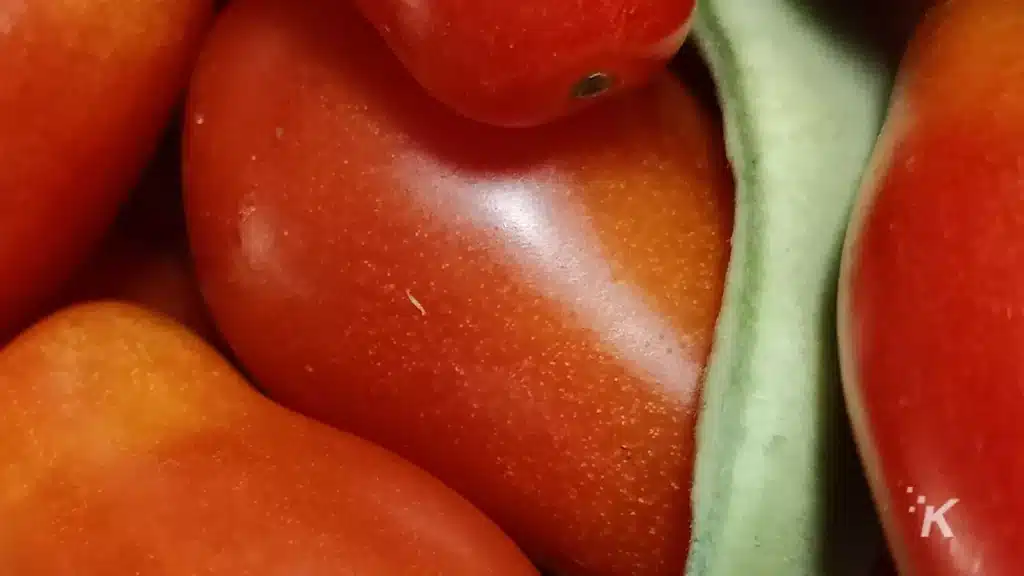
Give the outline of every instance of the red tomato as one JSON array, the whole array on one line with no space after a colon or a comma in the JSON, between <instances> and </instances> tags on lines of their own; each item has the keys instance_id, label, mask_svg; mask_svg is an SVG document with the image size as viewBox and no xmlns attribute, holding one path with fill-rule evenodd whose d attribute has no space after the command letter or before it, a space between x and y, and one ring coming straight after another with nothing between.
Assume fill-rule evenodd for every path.
<instances>
[{"instance_id":1,"label":"red tomato","mask_svg":"<svg viewBox=\"0 0 1024 576\"><path fill-rule=\"evenodd\" d=\"M898 568L902 574L936 576L968 575L1005 576L1020 574L1024 544L1024 493L1020 490L1024 472L1024 353L1024 67L1024 10L1019 0L964 0L940 4L921 27L905 61L893 109L876 156L868 188L851 228L840 306L844 378L855 431Z\"/></svg>"},{"instance_id":2,"label":"red tomato","mask_svg":"<svg viewBox=\"0 0 1024 576\"><path fill-rule=\"evenodd\" d=\"M190 98L186 148L186 212L201 285L223 334L261 386L286 405L383 444L430 470L490 514L537 560L561 574L613 576L677 576L683 571L689 541L693 435L701 380L719 307L731 233L732 182L717 118L666 73L650 86L565 121L536 129L496 129L458 117L422 93L366 23L337 0L238 0L226 10L197 69Z\"/></svg>"},{"instance_id":3,"label":"red tomato","mask_svg":"<svg viewBox=\"0 0 1024 576\"><path fill-rule=\"evenodd\" d=\"M355 0L408 69L430 93L465 116L491 124L507 126L525 126L542 124L581 108L596 99L647 81L670 60L686 38L695 0L583 0L572 2L553 0Z\"/></svg>"},{"instance_id":4,"label":"red tomato","mask_svg":"<svg viewBox=\"0 0 1024 576\"><path fill-rule=\"evenodd\" d=\"M217 353L179 325L133 306L100 302L67 309L37 324L0 352L0 509L0 563L6 576L179 576L190 575L341 576L536 576L536 570L491 521L436 479L376 446L288 411L260 396Z\"/></svg>"},{"instance_id":5,"label":"red tomato","mask_svg":"<svg viewBox=\"0 0 1024 576\"><path fill-rule=\"evenodd\" d=\"M212 0L19 0L0 2L0 340L32 317L85 258L115 216L118 207L140 175L183 88L212 10Z\"/></svg>"}]
</instances>

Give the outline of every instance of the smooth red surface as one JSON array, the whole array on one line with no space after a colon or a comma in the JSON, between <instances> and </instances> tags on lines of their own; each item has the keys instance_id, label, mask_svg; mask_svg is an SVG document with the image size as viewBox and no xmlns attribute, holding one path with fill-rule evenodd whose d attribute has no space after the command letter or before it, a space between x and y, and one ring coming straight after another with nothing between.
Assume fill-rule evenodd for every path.
<instances>
[{"instance_id":1,"label":"smooth red surface","mask_svg":"<svg viewBox=\"0 0 1024 576\"><path fill-rule=\"evenodd\" d=\"M355 0L410 71L429 92L464 115L490 124L518 126L542 124L588 105L589 101L572 99L572 86L591 73L604 72L616 79L617 87L609 95L650 80L672 57L684 40L695 4L694 0L526 0L508 1L456 0Z\"/></svg>"},{"instance_id":2,"label":"smooth red surface","mask_svg":"<svg viewBox=\"0 0 1024 576\"><path fill-rule=\"evenodd\" d=\"M1024 565L1024 313L1024 41L1024 10L1018 0L959 0L936 8L919 32L903 66L903 77L860 216L854 222L841 303L841 338L848 397L857 437L900 573L909 576L1018 575ZM935 524L929 538L921 535L927 505L939 508L951 497L960 500L945 516L953 535L945 539Z\"/></svg>"},{"instance_id":3,"label":"smooth red surface","mask_svg":"<svg viewBox=\"0 0 1024 576\"><path fill-rule=\"evenodd\" d=\"M0 3L0 341L30 320L96 245L141 173L182 90L212 12L212 0L8 0Z\"/></svg>"},{"instance_id":4,"label":"smooth red surface","mask_svg":"<svg viewBox=\"0 0 1024 576\"><path fill-rule=\"evenodd\" d=\"M201 284L219 326L246 368L276 400L391 447L436 474L491 514L532 555L561 575L678 576L683 568L689 537L693 436L702 375L721 298L731 229L732 183L717 119L666 73L648 88L545 129L501 130L460 118L421 92L368 25L335 0L239 0L228 8L199 63L190 98L186 152L186 212Z\"/></svg>"},{"instance_id":5,"label":"smooth red surface","mask_svg":"<svg viewBox=\"0 0 1024 576\"><path fill-rule=\"evenodd\" d=\"M378 447L285 410L260 396L211 348L181 326L133 306L99 302L67 309L37 324L0 353L0 470L0 564L5 574L24 576L181 576L185 575L336 576L347 574L413 576L537 576L534 568L499 529L469 504L431 476Z\"/></svg>"}]
</instances>

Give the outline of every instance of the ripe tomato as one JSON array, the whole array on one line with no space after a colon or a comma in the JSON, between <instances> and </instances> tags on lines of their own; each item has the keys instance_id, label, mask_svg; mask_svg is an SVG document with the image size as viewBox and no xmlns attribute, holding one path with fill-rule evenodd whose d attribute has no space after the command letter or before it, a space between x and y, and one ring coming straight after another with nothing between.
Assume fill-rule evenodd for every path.
<instances>
[{"instance_id":1,"label":"ripe tomato","mask_svg":"<svg viewBox=\"0 0 1024 576\"><path fill-rule=\"evenodd\" d=\"M259 396L216 352L179 325L134 306L96 302L68 309L37 324L0 352L0 519L0 561L4 574L59 576L174 576L206 574L289 576L387 575L536 576L535 568L491 521L436 479L376 446L288 411Z\"/></svg>"},{"instance_id":2,"label":"ripe tomato","mask_svg":"<svg viewBox=\"0 0 1024 576\"><path fill-rule=\"evenodd\" d=\"M212 0L33 0L0 2L0 340L32 317L82 262L113 219L119 205L141 173L184 86L203 33L212 14Z\"/></svg>"},{"instance_id":3,"label":"ripe tomato","mask_svg":"<svg viewBox=\"0 0 1024 576\"><path fill-rule=\"evenodd\" d=\"M1024 13L1018 0L964 0L939 4L924 22L904 62L902 76L866 193L851 227L840 304L844 382L857 439L900 573L945 576L972 574L996 576L1020 574L1024 535L1019 519L1024 512L1022 438L1024 434L1024 137Z\"/></svg>"},{"instance_id":4,"label":"ripe tomato","mask_svg":"<svg viewBox=\"0 0 1024 576\"><path fill-rule=\"evenodd\" d=\"M671 59L686 38L695 0L630 0L624 1L586 0L571 2L556 0L355 0L363 12L370 19L405 66L430 93L465 116L488 123L509 126L525 126L545 123L587 105L593 100L646 82Z\"/></svg>"},{"instance_id":5,"label":"ripe tomato","mask_svg":"<svg viewBox=\"0 0 1024 576\"><path fill-rule=\"evenodd\" d=\"M676 576L683 570L689 537L693 436L701 379L719 307L731 233L732 183L717 119L666 73L647 88L556 124L525 130L496 129L455 116L419 90L373 31L343 1L238 0L228 8L211 37L193 80L186 138L186 212L201 285L223 335L263 388L284 404L383 444L427 468L488 512L541 563L565 574Z\"/></svg>"}]
</instances>

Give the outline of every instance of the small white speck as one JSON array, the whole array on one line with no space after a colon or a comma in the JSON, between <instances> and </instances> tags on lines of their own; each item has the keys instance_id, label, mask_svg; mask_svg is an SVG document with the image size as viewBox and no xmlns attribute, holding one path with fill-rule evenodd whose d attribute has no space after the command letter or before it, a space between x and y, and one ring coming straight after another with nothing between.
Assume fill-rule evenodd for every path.
<instances>
[{"instance_id":1,"label":"small white speck","mask_svg":"<svg viewBox=\"0 0 1024 576\"><path fill-rule=\"evenodd\" d=\"M420 311L421 315L426 315L426 311L422 304L412 295L410 290L406 290L406 294L409 301Z\"/></svg>"},{"instance_id":2,"label":"small white speck","mask_svg":"<svg viewBox=\"0 0 1024 576\"><path fill-rule=\"evenodd\" d=\"M281 127L277 127L275 131L275 135L277 139L281 139L283 137L284 133L284 129Z\"/></svg>"},{"instance_id":3,"label":"small white speck","mask_svg":"<svg viewBox=\"0 0 1024 576\"><path fill-rule=\"evenodd\" d=\"M205 122L205 117L202 113L197 113L194 118L194 121L196 125L203 125Z\"/></svg>"}]
</instances>

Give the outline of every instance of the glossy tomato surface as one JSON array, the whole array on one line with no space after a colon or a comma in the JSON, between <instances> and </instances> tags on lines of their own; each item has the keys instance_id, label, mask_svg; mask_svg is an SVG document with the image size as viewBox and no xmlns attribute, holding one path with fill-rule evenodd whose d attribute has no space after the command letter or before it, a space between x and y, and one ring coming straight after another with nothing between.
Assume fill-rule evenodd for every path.
<instances>
[{"instance_id":1,"label":"glossy tomato surface","mask_svg":"<svg viewBox=\"0 0 1024 576\"><path fill-rule=\"evenodd\" d=\"M41 321L0 352L0 472L0 561L4 574L23 576L173 576L194 575L337 576L345 574L413 576L536 576L536 570L491 521L436 479L378 447L288 411L259 395L211 348L178 324L134 306L105 302L71 307Z\"/></svg>"},{"instance_id":2,"label":"glossy tomato surface","mask_svg":"<svg viewBox=\"0 0 1024 576\"><path fill-rule=\"evenodd\" d=\"M201 284L221 331L260 386L288 406L378 442L430 470L490 514L541 563L565 574L677 576L683 568L689 537L693 436L702 375L721 298L731 228L732 184L717 119L667 74L646 89L559 124L531 130L497 129L463 119L421 92L365 21L335 0L240 0L228 7L199 63L190 97L186 155L186 212Z\"/></svg>"},{"instance_id":3,"label":"glossy tomato surface","mask_svg":"<svg viewBox=\"0 0 1024 576\"><path fill-rule=\"evenodd\" d=\"M844 379L856 435L900 573L912 576L1019 575L1024 547L1024 494L1020 489L1024 474L1024 277L1024 95L1024 11L1017 0L964 0L942 4L930 13L905 60L897 95L847 247L840 316Z\"/></svg>"},{"instance_id":4,"label":"glossy tomato surface","mask_svg":"<svg viewBox=\"0 0 1024 576\"><path fill-rule=\"evenodd\" d=\"M202 36L212 14L212 0L33 0L0 2L0 341L28 321L86 257L113 219L119 205L139 177L186 82Z\"/></svg>"},{"instance_id":5,"label":"glossy tomato surface","mask_svg":"<svg viewBox=\"0 0 1024 576\"><path fill-rule=\"evenodd\" d=\"M681 46L688 33L695 0L581 0L573 2L542 0L495 1L465 0L355 0L409 70L430 93L465 116L491 124L506 126L529 126L548 122L616 93L641 85L659 72Z\"/></svg>"}]
</instances>

